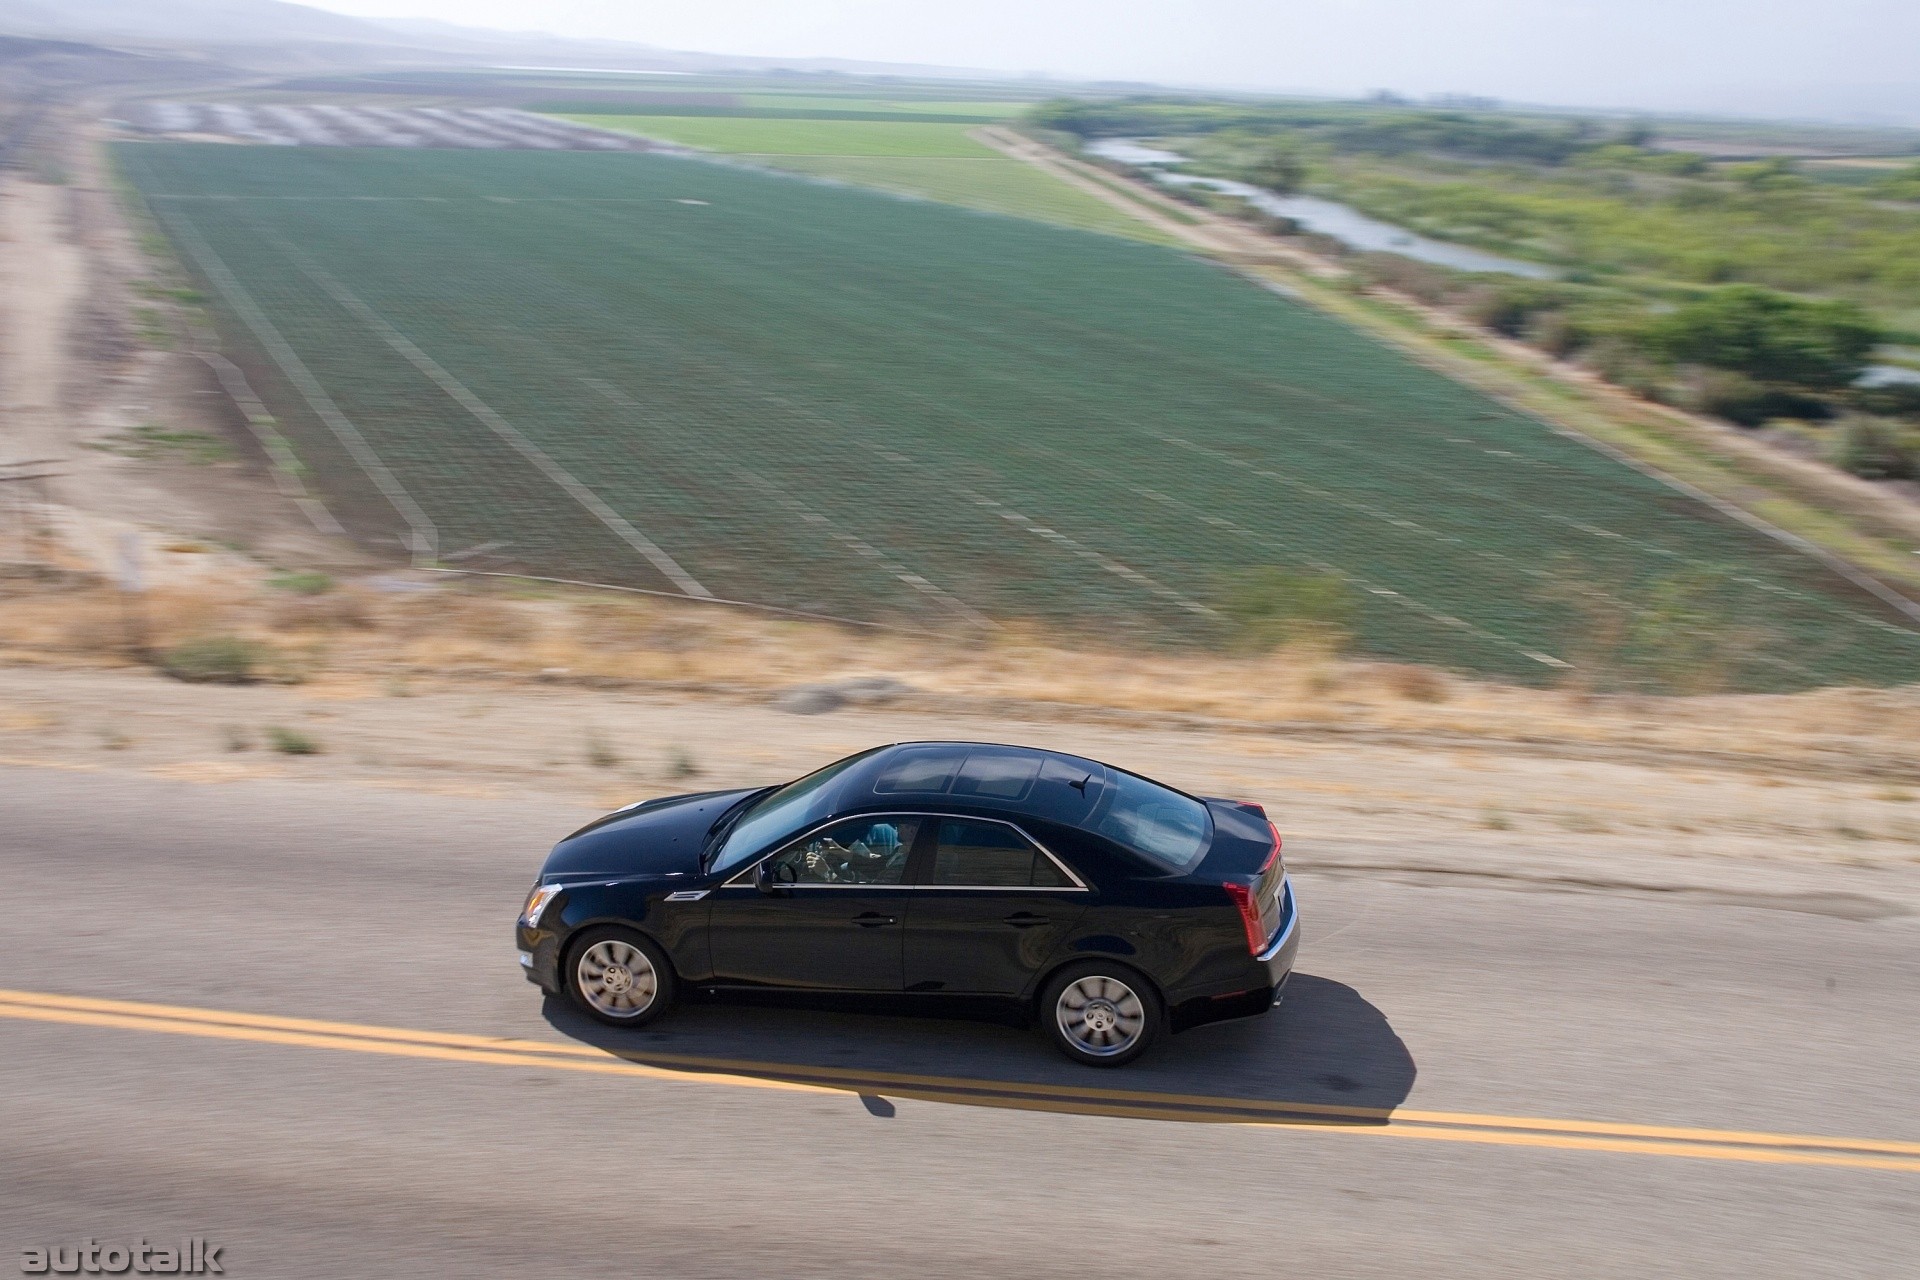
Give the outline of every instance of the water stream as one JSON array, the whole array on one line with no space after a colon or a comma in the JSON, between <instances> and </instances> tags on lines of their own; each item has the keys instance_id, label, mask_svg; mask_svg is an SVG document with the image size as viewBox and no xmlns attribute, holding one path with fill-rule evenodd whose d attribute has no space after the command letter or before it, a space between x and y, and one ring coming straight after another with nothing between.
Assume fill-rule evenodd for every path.
<instances>
[{"instance_id":1,"label":"water stream","mask_svg":"<svg viewBox=\"0 0 1920 1280\"><path fill-rule=\"evenodd\" d=\"M1555 279L1559 273L1551 267L1505 257L1458 244L1432 239L1371 217L1341 202L1310 195L1280 195L1246 183L1171 171L1167 166L1184 163L1187 157L1128 138L1104 138L1087 143L1087 152L1148 170L1164 185L1203 187L1240 197L1267 213L1291 219L1305 230L1334 238L1358 251L1388 252L1461 271L1501 273L1537 279Z\"/></svg>"}]
</instances>

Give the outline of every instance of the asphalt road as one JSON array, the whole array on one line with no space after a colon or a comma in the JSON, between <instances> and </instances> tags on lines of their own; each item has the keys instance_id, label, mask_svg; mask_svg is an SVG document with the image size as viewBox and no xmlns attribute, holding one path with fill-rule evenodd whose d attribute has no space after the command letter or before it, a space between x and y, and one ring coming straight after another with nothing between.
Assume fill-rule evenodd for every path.
<instances>
[{"instance_id":1,"label":"asphalt road","mask_svg":"<svg viewBox=\"0 0 1920 1280\"><path fill-rule=\"evenodd\" d=\"M1910 1276L1920 1246L1920 930L1913 917L1872 920L1591 892L1529 892L1314 873L1311 847L1292 846L1305 928L1299 976L1287 1007L1266 1019L1189 1032L1124 1072L1088 1072L1057 1058L1034 1034L986 1023L721 1004L686 1007L650 1031L610 1037L551 1007L517 973L509 925L542 851L583 814L572 806L261 781L208 785L115 774L0 768L0 957L0 1249L77 1243L208 1238L233 1276L1089 1277L1248 1276Z\"/></svg>"}]
</instances>

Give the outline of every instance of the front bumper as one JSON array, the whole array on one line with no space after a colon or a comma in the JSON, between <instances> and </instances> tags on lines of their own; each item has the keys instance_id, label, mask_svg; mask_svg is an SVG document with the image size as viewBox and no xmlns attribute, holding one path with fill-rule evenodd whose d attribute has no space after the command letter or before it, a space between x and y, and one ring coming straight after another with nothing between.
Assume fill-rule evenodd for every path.
<instances>
[{"instance_id":1,"label":"front bumper","mask_svg":"<svg viewBox=\"0 0 1920 1280\"><path fill-rule=\"evenodd\" d=\"M557 935L545 929L529 929L522 925L516 927L516 943L522 975L530 982L550 994L557 995L561 994Z\"/></svg>"}]
</instances>

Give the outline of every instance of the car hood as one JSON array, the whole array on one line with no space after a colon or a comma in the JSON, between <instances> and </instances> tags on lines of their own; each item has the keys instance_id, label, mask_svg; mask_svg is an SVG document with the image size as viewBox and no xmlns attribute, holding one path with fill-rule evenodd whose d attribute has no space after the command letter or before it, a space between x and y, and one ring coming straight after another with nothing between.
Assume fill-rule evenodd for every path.
<instances>
[{"instance_id":1,"label":"car hood","mask_svg":"<svg viewBox=\"0 0 1920 1280\"><path fill-rule=\"evenodd\" d=\"M649 801L606 815L557 843L542 868L542 879L601 876L618 877L696 875L700 852L712 824L728 807L759 790L750 788L666 797Z\"/></svg>"}]
</instances>

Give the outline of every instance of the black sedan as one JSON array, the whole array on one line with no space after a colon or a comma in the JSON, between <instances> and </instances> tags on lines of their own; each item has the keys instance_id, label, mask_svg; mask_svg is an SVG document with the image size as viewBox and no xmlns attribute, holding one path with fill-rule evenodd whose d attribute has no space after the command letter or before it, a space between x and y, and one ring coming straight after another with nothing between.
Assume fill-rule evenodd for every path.
<instances>
[{"instance_id":1,"label":"black sedan","mask_svg":"<svg viewBox=\"0 0 1920 1280\"><path fill-rule=\"evenodd\" d=\"M875 747L782 786L673 796L630 805L566 837L551 852L517 922L519 958L528 979L609 1025L637 1027L665 1012L682 988L782 990L998 1001L1031 1013L1060 1050L1081 1063L1114 1067L1138 1057L1161 1033L1268 1011L1279 999L1297 951L1297 916L1277 832L1256 803L1194 797L1112 766L1056 752L1000 745L932 741Z\"/></svg>"}]
</instances>

